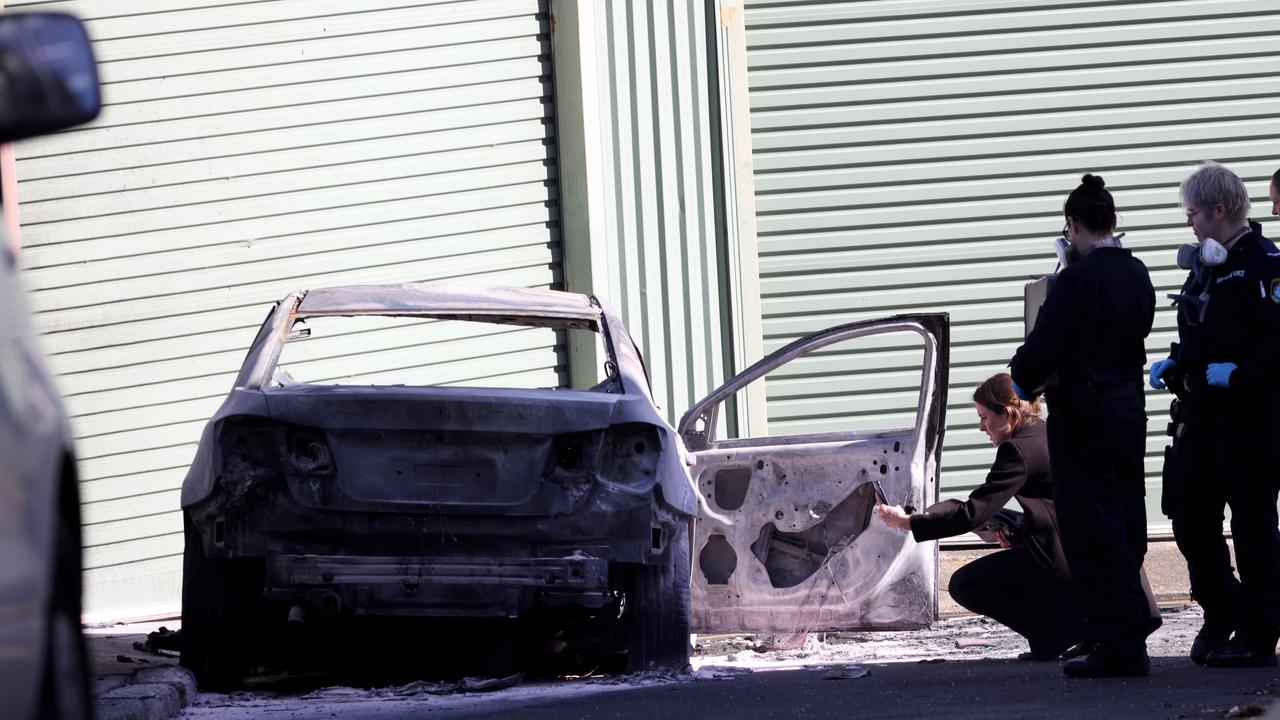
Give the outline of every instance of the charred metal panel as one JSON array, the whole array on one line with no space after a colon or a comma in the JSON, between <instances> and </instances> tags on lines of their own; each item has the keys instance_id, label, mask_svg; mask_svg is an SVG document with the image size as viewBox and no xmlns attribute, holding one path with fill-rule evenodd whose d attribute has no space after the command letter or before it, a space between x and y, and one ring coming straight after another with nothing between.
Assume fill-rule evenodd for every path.
<instances>
[{"instance_id":1,"label":"charred metal panel","mask_svg":"<svg viewBox=\"0 0 1280 720\"><path fill-rule=\"evenodd\" d=\"M450 283L406 283L385 285L365 285L323 288L311 291L297 309L298 316L337 315L408 315L480 321L501 324L516 324L553 327L597 329L601 310L589 296L558 291L500 286L478 286Z\"/></svg>"},{"instance_id":2,"label":"charred metal panel","mask_svg":"<svg viewBox=\"0 0 1280 720\"><path fill-rule=\"evenodd\" d=\"M935 545L917 545L910 536L870 520L874 502L871 479L879 479L894 501L920 503L927 488L912 482L910 433L831 443L795 444L767 451L754 447L700 453L695 478L707 508L698 522L694 542L695 561L692 599L694 627L700 631L815 631L858 628L904 628L925 626L934 619L936 575ZM749 471L750 478L743 504L736 511L720 507L715 501L716 476L728 469Z\"/></svg>"},{"instance_id":3,"label":"charred metal panel","mask_svg":"<svg viewBox=\"0 0 1280 720\"><path fill-rule=\"evenodd\" d=\"M911 536L871 520L876 498L871 483L879 480L891 503L923 506L936 499L939 459L945 416L949 329L946 315L915 315L852 323L823 331L789 344L752 366L686 413L678 430L695 459L693 474L703 511L694 534L692 615L695 631L793 632L869 628L906 628L927 626L937 615L937 544L916 544ZM924 354L914 427L713 441L722 403L743 387L793 359L835 343L869 335L907 331L924 338Z\"/></svg>"},{"instance_id":4,"label":"charred metal panel","mask_svg":"<svg viewBox=\"0 0 1280 720\"><path fill-rule=\"evenodd\" d=\"M557 514L569 512L581 506L596 481L596 463L601 453L603 431L564 437L531 434L466 432L425 428L417 430L363 430L335 429L327 432L298 428L282 440L286 452L299 442L295 436L308 430L324 439L300 442L334 461L315 469L313 458L290 452L284 458L285 477L293 496L303 505L319 509L416 512L428 508L434 513L454 509L503 514Z\"/></svg>"},{"instance_id":5,"label":"charred metal panel","mask_svg":"<svg viewBox=\"0 0 1280 720\"><path fill-rule=\"evenodd\" d=\"M605 468L607 480L645 488L658 485L662 501L684 514L697 513L697 503L674 431L654 406L643 361L625 328L598 299L573 293L498 287L480 288L441 282L314 289L290 294L268 316L246 358L235 389L207 427L184 487L183 504L187 508L207 497L213 487L212 427L225 418L246 414L268 415L276 422L320 428L327 434L316 447L295 448L280 455L281 468L307 478L298 487L315 486L316 452L328 453L335 467L361 474L345 480L355 486L352 497L413 502L413 490L397 495L398 483L457 487L465 470L476 483L519 493L526 485L508 482L511 477L537 480L549 473L530 473L530 467L543 469L549 452L553 468L564 449L549 447L551 436L598 432L624 424L647 425L655 434L649 445L654 455L647 472L627 478L625 470ZM609 379L591 391L429 387L375 387L302 385L268 386L292 323L308 314L433 316L488 322L571 327L586 322L603 335ZM419 493L418 502L479 508L504 502L480 497L481 487L467 487L472 503ZM549 476L564 485L567 500L580 501L588 487L564 467ZM570 506L542 503L529 512L566 512ZM453 442L436 442L435 436L446 431ZM515 438L528 437L532 427L541 435L523 442ZM425 448L433 443L440 448L434 458ZM488 438L456 433L488 433ZM514 448L527 445L522 456Z\"/></svg>"},{"instance_id":6,"label":"charred metal panel","mask_svg":"<svg viewBox=\"0 0 1280 720\"><path fill-rule=\"evenodd\" d=\"M295 385L264 390L271 416L278 421L332 428L380 430L409 430L426 428L443 430L512 433L538 432L551 434L608 427L617 413L629 414L643 408L629 407L619 411L618 404L633 405L617 395L582 390L532 390L492 388Z\"/></svg>"},{"instance_id":7,"label":"charred metal panel","mask_svg":"<svg viewBox=\"0 0 1280 720\"><path fill-rule=\"evenodd\" d=\"M576 553L562 558L458 557L417 557L275 556L267 559L266 576L269 587L372 584L396 584L412 588L422 584L468 584L543 587L571 590L604 591L608 589L608 560Z\"/></svg>"}]
</instances>

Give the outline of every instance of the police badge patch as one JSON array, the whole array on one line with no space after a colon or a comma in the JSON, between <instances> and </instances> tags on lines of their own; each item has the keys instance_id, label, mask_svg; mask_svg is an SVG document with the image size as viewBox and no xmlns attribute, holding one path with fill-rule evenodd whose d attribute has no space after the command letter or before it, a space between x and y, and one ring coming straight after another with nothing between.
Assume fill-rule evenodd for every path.
<instances>
[{"instance_id":1,"label":"police badge patch","mask_svg":"<svg viewBox=\"0 0 1280 720\"><path fill-rule=\"evenodd\" d=\"M1270 299L1274 302L1272 303L1280 304L1280 278L1273 278L1270 285Z\"/></svg>"}]
</instances>

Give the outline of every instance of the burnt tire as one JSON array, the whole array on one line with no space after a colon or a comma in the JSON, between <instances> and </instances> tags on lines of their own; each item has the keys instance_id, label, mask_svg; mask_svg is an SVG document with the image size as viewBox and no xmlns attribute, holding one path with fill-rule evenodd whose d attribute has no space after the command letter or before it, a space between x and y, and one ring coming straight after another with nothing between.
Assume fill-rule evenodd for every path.
<instances>
[{"instance_id":1,"label":"burnt tire","mask_svg":"<svg viewBox=\"0 0 1280 720\"><path fill-rule=\"evenodd\" d=\"M625 673L655 670L686 670L689 661L690 615L690 544L688 523L678 518L668 544L665 562L653 565L626 565L623 572L624 605L621 619L626 645Z\"/></svg>"},{"instance_id":2,"label":"burnt tire","mask_svg":"<svg viewBox=\"0 0 1280 720\"><path fill-rule=\"evenodd\" d=\"M44 655L37 717L50 720L85 720L90 717L89 675L86 649L81 629L81 552L79 502L74 471L64 466L57 521L52 590L45 625Z\"/></svg>"},{"instance_id":3,"label":"burnt tire","mask_svg":"<svg viewBox=\"0 0 1280 720\"><path fill-rule=\"evenodd\" d=\"M223 691L238 688L250 672L256 656L256 640L261 637L262 598L264 567L260 559L248 558L206 558L202 536L184 512L185 538L182 597L182 642L180 664L195 675L197 684L201 689Z\"/></svg>"}]
</instances>

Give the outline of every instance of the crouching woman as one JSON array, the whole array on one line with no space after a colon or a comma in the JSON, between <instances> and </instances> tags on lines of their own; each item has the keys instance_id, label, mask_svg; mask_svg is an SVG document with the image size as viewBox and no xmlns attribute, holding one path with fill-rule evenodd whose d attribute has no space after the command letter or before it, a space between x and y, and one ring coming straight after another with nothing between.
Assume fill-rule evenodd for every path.
<instances>
[{"instance_id":1,"label":"crouching woman","mask_svg":"<svg viewBox=\"0 0 1280 720\"><path fill-rule=\"evenodd\" d=\"M1023 530L1012 537L997 526L992 526L1003 550L979 558L954 571L948 589L952 598L963 607L1001 622L1027 639L1031 650L1020 657L1038 660L1054 660L1084 637L1083 616L1076 606L1069 570L1063 554L1053 499L1047 440L1038 400L1030 403L1016 397L1009 374L1000 373L983 382L973 395L980 428L997 448L995 460L984 482L965 501L949 500L935 504L923 512L909 515L899 506L878 506L877 515L890 527L911 531L917 541L935 540L985 528L1012 497L1024 510Z\"/></svg>"}]
</instances>

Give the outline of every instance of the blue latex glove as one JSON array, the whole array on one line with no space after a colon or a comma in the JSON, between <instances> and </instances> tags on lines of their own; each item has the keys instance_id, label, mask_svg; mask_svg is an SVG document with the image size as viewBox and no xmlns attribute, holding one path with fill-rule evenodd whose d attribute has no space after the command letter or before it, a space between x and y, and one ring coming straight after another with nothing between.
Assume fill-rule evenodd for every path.
<instances>
[{"instance_id":1,"label":"blue latex glove","mask_svg":"<svg viewBox=\"0 0 1280 720\"><path fill-rule=\"evenodd\" d=\"M1229 388L1229 379L1233 371L1237 369L1236 363L1225 362L1227 363L1213 363L1209 364L1206 372L1206 378L1210 386L1225 388Z\"/></svg>"},{"instance_id":2,"label":"blue latex glove","mask_svg":"<svg viewBox=\"0 0 1280 720\"><path fill-rule=\"evenodd\" d=\"M1166 385L1161 378L1165 372L1176 367L1176 361L1169 359L1163 359L1152 364L1149 375L1149 385L1154 389L1160 390L1165 389Z\"/></svg>"},{"instance_id":3,"label":"blue latex glove","mask_svg":"<svg viewBox=\"0 0 1280 720\"><path fill-rule=\"evenodd\" d=\"M1018 386L1017 383L1011 381L1012 387L1017 397L1025 401L1030 401L1034 400L1035 396L1027 393Z\"/></svg>"}]
</instances>

